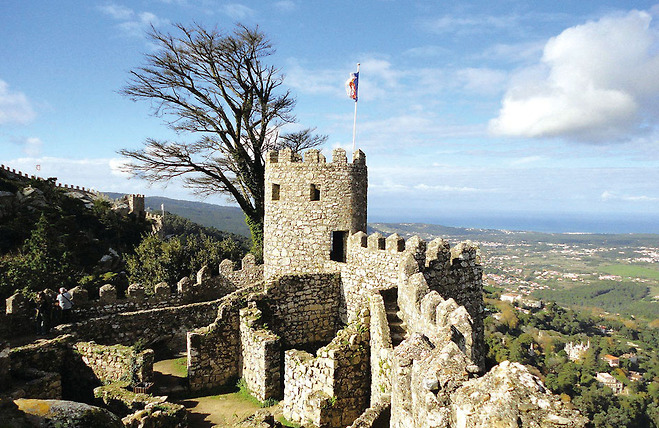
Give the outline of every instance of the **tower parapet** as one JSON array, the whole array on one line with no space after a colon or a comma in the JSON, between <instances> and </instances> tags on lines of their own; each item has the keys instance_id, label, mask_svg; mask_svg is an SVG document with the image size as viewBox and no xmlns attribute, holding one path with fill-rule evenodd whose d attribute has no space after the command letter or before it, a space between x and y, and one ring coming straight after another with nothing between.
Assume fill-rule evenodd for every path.
<instances>
[{"instance_id":1,"label":"tower parapet","mask_svg":"<svg viewBox=\"0 0 659 428\"><path fill-rule=\"evenodd\" d=\"M278 152L270 152L266 155L265 184L264 257L264 274L267 279L284 274L313 272L323 269L328 260L346 261L348 236L359 231L366 231L367 185L367 171L364 152L357 150L353 155L353 163L348 163L345 150L336 148L329 163L319 150L311 149L306 151L303 157L286 148Z\"/></svg>"}]
</instances>

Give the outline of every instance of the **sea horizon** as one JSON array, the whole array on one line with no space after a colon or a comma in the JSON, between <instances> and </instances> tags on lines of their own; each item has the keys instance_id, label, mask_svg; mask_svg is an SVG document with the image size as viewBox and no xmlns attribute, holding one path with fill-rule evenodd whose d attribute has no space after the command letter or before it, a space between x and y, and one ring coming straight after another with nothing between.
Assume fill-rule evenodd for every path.
<instances>
[{"instance_id":1,"label":"sea horizon","mask_svg":"<svg viewBox=\"0 0 659 428\"><path fill-rule=\"evenodd\" d=\"M446 215L407 216L403 215L380 215L374 214L368 217L370 223L424 223L452 227L478 229L487 229L549 233L618 234L659 234L659 215L622 213L596 215L581 213L558 214L552 213L499 213L490 215L470 215L466 214Z\"/></svg>"}]
</instances>

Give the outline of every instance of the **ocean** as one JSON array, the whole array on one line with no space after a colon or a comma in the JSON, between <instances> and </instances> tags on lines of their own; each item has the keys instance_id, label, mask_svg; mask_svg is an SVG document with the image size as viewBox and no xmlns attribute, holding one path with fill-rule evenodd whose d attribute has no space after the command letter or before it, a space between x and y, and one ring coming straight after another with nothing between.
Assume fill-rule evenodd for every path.
<instances>
[{"instance_id":1,"label":"ocean","mask_svg":"<svg viewBox=\"0 0 659 428\"><path fill-rule=\"evenodd\" d=\"M378 222L401 223L409 222L434 224L454 227L543 232L550 233L594 233L613 234L644 233L659 234L659 213L645 214L624 214L620 213L610 214L560 213L503 213L475 215L471 214L455 215L415 215L389 214L381 215L369 213L369 222Z\"/></svg>"}]
</instances>

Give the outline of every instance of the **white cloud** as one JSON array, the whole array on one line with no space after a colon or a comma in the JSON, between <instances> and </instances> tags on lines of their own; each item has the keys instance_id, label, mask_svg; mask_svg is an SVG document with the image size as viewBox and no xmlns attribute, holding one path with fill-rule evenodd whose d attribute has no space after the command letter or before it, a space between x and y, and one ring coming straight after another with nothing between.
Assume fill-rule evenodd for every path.
<instances>
[{"instance_id":1,"label":"white cloud","mask_svg":"<svg viewBox=\"0 0 659 428\"><path fill-rule=\"evenodd\" d=\"M496 134L529 137L570 137L584 140L613 139L633 133L640 133L657 124L659 109L659 56L656 52L656 45L659 41L656 30L651 26L651 15L641 11L632 11L623 16L610 16L565 30L560 35L549 40L545 46L541 64L523 70L516 77L504 97L498 117L490 121L490 130Z\"/></svg>"},{"instance_id":2,"label":"white cloud","mask_svg":"<svg viewBox=\"0 0 659 428\"><path fill-rule=\"evenodd\" d=\"M440 46L432 45L426 45L409 49L404 52L405 55L413 57L425 58L432 57L438 57L450 53L449 49Z\"/></svg>"},{"instance_id":3,"label":"white cloud","mask_svg":"<svg viewBox=\"0 0 659 428\"><path fill-rule=\"evenodd\" d=\"M41 150L43 145L42 141L38 138L34 137L29 137L25 139L23 143L24 147L23 149L25 153L29 156L37 156L41 154Z\"/></svg>"},{"instance_id":4,"label":"white cloud","mask_svg":"<svg viewBox=\"0 0 659 428\"><path fill-rule=\"evenodd\" d=\"M12 123L19 124L24 124L29 122L34 119L36 115L29 100L23 93L10 90L8 84L0 79L0 125Z\"/></svg>"},{"instance_id":5,"label":"white cloud","mask_svg":"<svg viewBox=\"0 0 659 428\"><path fill-rule=\"evenodd\" d=\"M255 12L254 10L244 5L236 3L232 3L224 6L222 10L227 15L234 19L242 20L250 17L254 16Z\"/></svg>"},{"instance_id":6,"label":"white cloud","mask_svg":"<svg viewBox=\"0 0 659 428\"><path fill-rule=\"evenodd\" d=\"M514 28L519 20L519 16L511 15L504 16L481 15L458 16L452 15L445 15L440 17L425 20L424 27L428 30L435 33L462 33L481 32L489 29Z\"/></svg>"},{"instance_id":7,"label":"white cloud","mask_svg":"<svg viewBox=\"0 0 659 428\"><path fill-rule=\"evenodd\" d=\"M111 174L115 176L128 178L133 175L129 172L128 172L126 168L129 162L124 158L113 158L108 160L108 166L109 164Z\"/></svg>"},{"instance_id":8,"label":"white cloud","mask_svg":"<svg viewBox=\"0 0 659 428\"><path fill-rule=\"evenodd\" d=\"M118 26L124 34L133 37L142 37L151 26L157 27L168 23L169 21L161 18L150 12L137 12L124 6L111 3L98 8L101 12L120 22Z\"/></svg>"},{"instance_id":9,"label":"white cloud","mask_svg":"<svg viewBox=\"0 0 659 428\"><path fill-rule=\"evenodd\" d=\"M479 55L480 58L489 59L502 60L510 62L528 61L532 59L535 61L541 57L545 43L543 42L531 41L533 42L523 42L510 44L498 43L487 48Z\"/></svg>"},{"instance_id":10,"label":"white cloud","mask_svg":"<svg viewBox=\"0 0 659 428\"><path fill-rule=\"evenodd\" d=\"M519 158L511 161L511 165L516 165L514 166L521 165L525 165L530 163L534 163L539 161L543 158L539 156L528 156L526 157Z\"/></svg>"},{"instance_id":11,"label":"white cloud","mask_svg":"<svg viewBox=\"0 0 659 428\"><path fill-rule=\"evenodd\" d=\"M132 19L135 14L133 10L124 6L111 3L110 4L99 6L99 10L109 16L115 19L120 20L128 20Z\"/></svg>"},{"instance_id":12,"label":"white cloud","mask_svg":"<svg viewBox=\"0 0 659 428\"><path fill-rule=\"evenodd\" d=\"M289 12L295 10L297 6L295 2L290 0L281 0L283 1L278 1L274 3L274 6L278 9L285 12Z\"/></svg>"},{"instance_id":13,"label":"white cloud","mask_svg":"<svg viewBox=\"0 0 659 428\"><path fill-rule=\"evenodd\" d=\"M621 195L614 192L608 191L604 191L601 196L602 201L613 201L636 202L655 202L659 201L659 197L655 197L644 195Z\"/></svg>"},{"instance_id":14,"label":"white cloud","mask_svg":"<svg viewBox=\"0 0 659 428\"><path fill-rule=\"evenodd\" d=\"M459 82L461 82L464 88L472 92L479 93L495 93L500 92L507 75L504 71L486 68L466 68L457 71L456 76Z\"/></svg>"}]
</instances>

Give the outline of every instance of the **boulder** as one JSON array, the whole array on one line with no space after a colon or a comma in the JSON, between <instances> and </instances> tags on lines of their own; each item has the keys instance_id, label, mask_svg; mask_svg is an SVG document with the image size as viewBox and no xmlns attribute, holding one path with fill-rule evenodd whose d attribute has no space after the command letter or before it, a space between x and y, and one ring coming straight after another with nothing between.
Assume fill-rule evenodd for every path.
<instances>
[{"instance_id":1,"label":"boulder","mask_svg":"<svg viewBox=\"0 0 659 428\"><path fill-rule=\"evenodd\" d=\"M77 305L86 303L90 300L89 299L88 291L80 286L77 286L68 291L71 294L73 303Z\"/></svg>"},{"instance_id":2,"label":"boulder","mask_svg":"<svg viewBox=\"0 0 659 428\"><path fill-rule=\"evenodd\" d=\"M106 284L99 288L99 295L101 303L111 303L117 301L117 292L115 287L111 284Z\"/></svg>"},{"instance_id":3,"label":"boulder","mask_svg":"<svg viewBox=\"0 0 659 428\"><path fill-rule=\"evenodd\" d=\"M472 428L487 426L516 427L548 427L583 428L589 421L576 410L572 409L549 391L536 376L532 375L524 365L514 362L504 361L495 367L482 377L467 381L451 395L451 410L457 427Z\"/></svg>"},{"instance_id":4,"label":"boulder","mask_svg":"<svg viewBox=\"0 0 659 428\"><path fill-rule=\"evenodd\" d=\"M135 283L128 286L127 291L127 295L129 299L136 300L143 300L145 297L145 291L143 286L139 283Z\"/></svg>"},{"instance_id":5,"label":"boulder","mask_svg":"<svg viewBox=\"0 0 659 428\"><path fill-rule=\"evenodd\" d=\"M164 281L159 283L154 286L154 293L156 297L160 299L164 299L168 298L171 293L169 285Z\"/></svg>"},{"instance_id":6,"label":"boulder","mask_svg":"<svg viewBox=\"0 0 659 428\"><path fill-rule=\"evenodd\" d=\"M32 426L61 427L83 427L106 428L123 428L124 426L120 418L108 411L98 407L72 401L60 400L18 399L13 402L18 406L18 410L27 415L27 419L35 425Z\"/></svg>"}]
</instances>

